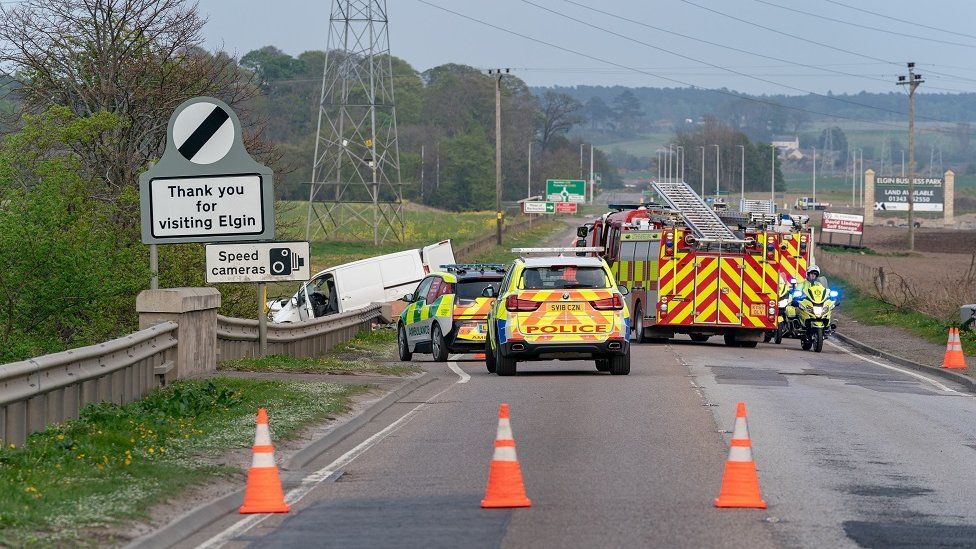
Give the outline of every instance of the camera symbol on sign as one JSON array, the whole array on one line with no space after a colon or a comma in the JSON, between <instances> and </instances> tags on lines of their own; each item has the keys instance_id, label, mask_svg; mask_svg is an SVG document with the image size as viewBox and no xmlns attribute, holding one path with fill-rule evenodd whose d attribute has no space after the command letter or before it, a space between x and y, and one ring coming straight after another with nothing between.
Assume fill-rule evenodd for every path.
<instances>
[{"instance_id":1,"label":"camera symbol on sign","mask_svg":"<svg viewBox=\"0 0 976 549\"><path fill-rule=\"evenodd\" d=\"M271 274L278 276L288 275L304 266L306 260L293 252L288 248L270 248L270 266Z\"/></svg>"}]
</instances>

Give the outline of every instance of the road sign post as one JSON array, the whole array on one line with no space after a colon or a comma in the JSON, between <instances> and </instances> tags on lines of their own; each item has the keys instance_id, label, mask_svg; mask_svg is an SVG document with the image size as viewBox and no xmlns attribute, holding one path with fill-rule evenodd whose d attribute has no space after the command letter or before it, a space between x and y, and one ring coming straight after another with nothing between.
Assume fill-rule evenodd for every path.
<instances>
[{"instance_id":1,"label":"road sign post","mask_svg":"<svg viewBox=\"0 0 976 549\"><path fill-rule=\"evenodd\" d=\"M253 159L244 147L239 119L227 104L217 99L197 96L177 107L168 123L165 149L162 158L139 177L142 242L151 246L151 255L155 257L155 248L157 244L272 241L275 236L275 223L273 207L273 174L271 169ZM259 341L262 357L267 350L266 321L263 298L265 279L242 280L257 283L258 299ZM208 282L212 281L208 264ZM154 275L158 269L153 260ZM278 245L282 249L291 249L284 245Z\"/></svg>"}]
</instances>

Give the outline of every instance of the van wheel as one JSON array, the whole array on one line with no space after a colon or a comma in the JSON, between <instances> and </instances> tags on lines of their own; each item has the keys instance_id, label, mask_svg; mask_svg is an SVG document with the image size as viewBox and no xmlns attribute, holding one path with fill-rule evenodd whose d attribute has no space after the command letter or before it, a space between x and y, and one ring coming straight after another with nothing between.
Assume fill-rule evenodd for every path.
<instances>
[{"instance_id":1,"label":"van wheel","mask_svg":"<svg viewBox=\"0 0 976 549\"><path fill-rule=\"evenodd\" d=\"M517 369L517 361L512 358L506 358L500 352L494 356L496 356L496 373L500 376L515 376Z\"/></svg>"},{"instance_id":2,"label":"van wheel","mask_svg":"<svg viewBox=\"0 0 976 549\"><path fill-rule=\"evenodd\" d=\"M492 348L489 341L486 341L485 350L485 362L488 373L496 373L496 358Z\"/></svg>"},{"instance_id":3,"label":"van wheel","mask_svg":"<svg viewBox=\"0 0 976 549\"><path fill-rule=\"evenodd\" d=\"M631 359L629 348L625 355L612 355L609 359L609 370L612 375L628 375L630 372Z\"/></svg>"},{"instance_id":4,"label":"van wheel","mask_svg":"<svg viewBox=\"0 0 976 549\"><path fill-rule=\"evenodd\" d=\"M412 353L409 349L409 345L403 325L401 324L398 330L397 344L399 360L402 361L411 361L412 357Z\"/></svg>"},{"instance_id":5,"label":"van wheel","mask_svg":"<svg viewBox=\"0 0 976 549\"><path fill-rule=\"evenodd\" d=\"M448 357L448 349L440 328L439 323L435 320L433 324L431 345L433 358L434 362L445 362Z\"/></svg>"},{"instance_id":6,"label":"van wheel","mask_svg":"<svg viewBox=\"0 0 976 549\"><path fill-rule=\"evenodd\" d=\"M596 359L596 369L601 372L610 372L610 361L607 359Z\"/></svg>"}]
</instances>

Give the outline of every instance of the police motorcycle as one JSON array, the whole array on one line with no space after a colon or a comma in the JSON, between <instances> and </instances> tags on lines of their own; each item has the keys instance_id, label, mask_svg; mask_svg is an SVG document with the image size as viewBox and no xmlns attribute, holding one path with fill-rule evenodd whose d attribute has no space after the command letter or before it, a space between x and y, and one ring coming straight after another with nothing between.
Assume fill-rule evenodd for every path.
<instances>
[{"instance_id":1,"label":"police motorcycle","mask_svg":"<svg viewBox=\"0 0 976 549\"><path fill-rule=\"evenodd\" d=\"M780 280L778 292L778 306L777 325L776 329L769 332L769 340L772 340L776 345L781 344L783 338L795 338L797 337L793 332L791 319L796 316L796 309L793 305L793 300L797 282L795 278L791 278L788 283L784 280Z\"/></svg>"},{"instance_id":2,"label":"police motorcycle","mask_svg":"<svg viewBox=\"0 0 976 549\"><path fill-rule=\"evenodd\" d=\"M822 351L823 341L829 337L837 327L832 321L832 312L839 302L839 293L819 283L812 283L796 289L792 293L792 302L786 309L789 320L788 325L791 337L800 338L802 350L812 350L818 353Z\"/></svg>"}]
</instances>

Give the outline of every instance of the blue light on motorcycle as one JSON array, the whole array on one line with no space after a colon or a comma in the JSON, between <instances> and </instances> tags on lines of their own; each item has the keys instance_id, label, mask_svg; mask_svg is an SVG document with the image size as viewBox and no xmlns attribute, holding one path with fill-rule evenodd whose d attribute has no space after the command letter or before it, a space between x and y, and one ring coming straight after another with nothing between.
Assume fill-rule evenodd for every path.
<instances>
[{"instance_id":1,"label":"blue light on motorcycle","mask_svg":"<svg viewBox=\"0 0 976 549\"><path fill-rule=\"evenodd\" d=\"M798 298L802 297L803 296L803 292L799 290L793 292L793 297Z\"/></svg>"},{"instance_id":2,"label":"blue light on motorcycle","mask_svg":"<svg viewBox=\"0 0 976 549\"><path fill-rule=\"evenodd\" d=\"M839 292L835 290L831 290L829 293L829 297L831 298L835 298L839 296Z\"/></svg>"}]
</instances>

